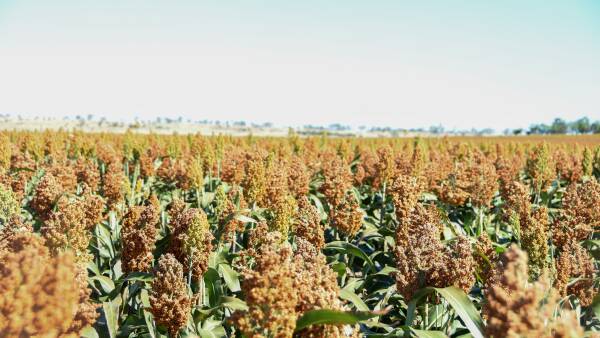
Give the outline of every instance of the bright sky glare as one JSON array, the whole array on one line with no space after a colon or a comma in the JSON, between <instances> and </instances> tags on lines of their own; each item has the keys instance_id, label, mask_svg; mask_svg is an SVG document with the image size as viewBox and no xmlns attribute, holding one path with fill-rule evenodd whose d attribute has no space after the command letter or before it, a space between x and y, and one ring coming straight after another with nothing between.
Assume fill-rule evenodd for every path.
<instances>
[{"instance_id":1,"label":"bright sky glare","mask_svg":"<svg viewBox=\"0 0 600 338\"><path fill-rule=\"evenodd\" d=\"M383 126L410 128L441 124L448 129L528 127L533 122L550 122L555 116L571 120L584 116L600 120L600 2L594 0L550 1L315 1L184 1L114 0L34 1L0 0L0 112L30 116L69 116L93 114L115 120L149 119L180 116L197 120L241 120L291 125L340 123L352 125Z\"/></svg>"}]
</instances>

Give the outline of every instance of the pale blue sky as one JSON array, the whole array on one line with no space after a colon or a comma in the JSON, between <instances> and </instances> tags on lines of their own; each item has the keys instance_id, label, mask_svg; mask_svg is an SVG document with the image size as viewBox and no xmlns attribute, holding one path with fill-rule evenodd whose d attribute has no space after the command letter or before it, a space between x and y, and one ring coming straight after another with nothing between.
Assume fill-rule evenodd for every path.
<instances>
[{"instance_id":1,"label":"pale blue sky","mask_svg":"<svg viewBox=\"0 0 600 338\"><path fill-rule=\"evenodd\" d=\"M408 128L441 124L448 128L491 127L499 131L507 127L526 127L535 122L550 122L555 116L569 120L584 116L600 120L600 1L206 1L92 0L54 1L0 0L0 112L27 115L61 115L94 114L112 119L153 118L160 116L229 120L268 121L283 125L326 124L335 122Z\"/></svg>"}]
</instances>

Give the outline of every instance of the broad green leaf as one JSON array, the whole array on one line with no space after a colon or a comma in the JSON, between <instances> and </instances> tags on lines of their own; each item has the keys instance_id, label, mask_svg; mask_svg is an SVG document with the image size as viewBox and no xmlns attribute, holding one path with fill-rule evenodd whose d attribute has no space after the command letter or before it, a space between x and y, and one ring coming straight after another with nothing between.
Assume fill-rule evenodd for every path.
<instances>
[{"instance_id":1,"label":"broad green leaf","mask_svg":"<svg viewBox=\"0 0 600 338\"><path fill-rule=\"evenodd\" d=\"M372 268L374 268L374 264L370 257L361 250L360 248L353 244L347 242L341 241L335 241L327 244L323 249L329 249L344 253L361 258L363 260Z\"/></svg>"},{"instance_id":2,"label":"broad green leaf","mask_svg":"<svg viewBox=\"0 0 600 338\"><path fill-rule=\"evenodd\" d=\"M345 263L341 262L337 262L331 266L331 269L337 273L340 278L346 274L346 269L347 267Z\"/></svg>"},{"instance_id":3,"label":"broad green leaf","mask_svg":"<svg viewBox=\"0 0 600 338\"><path fill-rule=\"evenodd\" d=\"M245 223L256 223L258 222L254 219L241 214L236 214L235 217L235 219Z\"/></svg>"},{"instance_id":4,"label":"broad green leaf","mask_svg":"<svg viewBox=\"0 0 600 338\"><path fill-rule=\"evenodd\" d=\"M217 338L222 336L216 336L213 332L206 330L202 329L198 329L198 334L201 336L199 337L213 338Z\"/></svg>"},{"instance_id":5,"label":"broad green leaf","mask_svg":"<svg viewBox=\"0 0 600 338\"><path fill-rule=\"evenodd\" d=\"M407 312L407 324L409 327L414 319L417 304L420 299L432 293L436 292L446 300L465 324L470 333L476 338L483 338L484 325L481 316L467 295L460 289L453 286L443 288L437 288L429 287L421 289L414 295L412 300L409 302Z\"/></svg>"},{"instance_id":6,"label":"broad green leaf","mask_svg":"<svg viewBox=\"0 0 600 338\"><path fill-rule=\"evenodd\" d=\"M99 336L95 329L91 326L89 326L82 330L81 335L82 338L99 338Z\"/></svg>"},{"instance_id":7,"label":"broad green leaf","mask_svg":"<svg viewBox=\"0 0 600 338\"><path fill-rule=\"evenodd\" d=\"M227 264L220 264L219 269L229 289L233 292L237 292L241 290L240 285L239 278L239 274L235 271Z\"/></svg>"},{"instance_id":8,"label":"broad green leaf","mask_svg":"<svg viewBox=\"0 0 600 338\"><path fill-rule=\"evenodd\" d=\"M417 337L422 338L445 338L448 336L447 335L440 331L421 330L413 329L411 327L411 330Z\"/></svg>"},{"instance_id":9,"label":"broad green leaf","mask_svg":"<svg viewBox=\"0 0 600 338\"><path fill-rule=\"evenodd\" d=\"M98 281L100 284L102 288L106 293L109 293L116 288L113 281L109 278L105 276L101 275L98 276L94 276L89 278L90 281Z\"/></svg>"},{"instance_id":10,"label":"broad green leaf","mask_svg":"<svg viewBox=\"0 0 600 338\"><path fill-rule=\"evenodd\" d=\"M371 310L369 308L360 297L350 290L346 289L341 289L339 295L340 298L351 302L359 311L367 311Z\"/></svg>"},{"instance_id":11,"label":"broad green leaf","mask_svg":"<svg viewBox=\"0 0 600 338\"><path fill-rule=\"evenodd\" d=\"M211 307L217 306L217 301L222 294L221 287L221 283L219 273L213 268L209 268L206 272L203 277L205 285L205 290L208 297L209 303Z\"/></svg>"},{"instance_id":12,"label":"broad green leaf","mask_svg":"<svg viewBox=\"0 0 600 338\"><path fill-rule=\"evenodd\" d=\"M153 280L153 278L152 274L148 273L140 272L130 272L124 279L124 280L135 281L149 282Z\"/></svg>"},{"instance_id":13,"label":"broad green leaf","mask_svg":"<svg viewBox=\"0 0 600 338\"><path fill-rule=\"evenodd\" d=\"M311 194L310 197L310 198L316 207L318 211L321 218L321 220L325 220L327 218L325 210L320 200L317 196Z\"/></svg>"},{"instance_id":14,"label":"broad green leaf","mask_svg":"<svg viewBox=\"0 0 600 338\"><path fill-rule=\"evenodd\" d=\"M149 297L148 290L144 289L143 288L140 292L140 296L142 303L143 307L142 312L143 310L144 319L149 333L152 338L156 338L155 331L154 322L152 314L148 310L151 306L149 299Z\"/></svg>"},{"instance_id":15,"label":"broad green leaf","mask_svg":"<svg viewBox=\"0 0 600 338\"><path fill-rule=\"evenodd\" d=\"M221 321L211 319L207 319L198 326L198 334L202 337L226 337L227 335Z\"/></svg>"},{"instance_id":16,"label":"broad green leaf","mask_svg":"<svg viewBox=\"0 0 600 338\"><path fill-rule=\"evenodd\" d=\"M312 325L324 325L329 324L333 325L348 324L352 325L378 316L379 315L369 312L348 312L323 309L307 311L303 316L298 319L296 323L296 332Z\"/></svg>"},{"instance_id":17,"label":"broad green leaf","mask_svg":"<svg viewBox=\"0 0 600 338\"><path fill-rule=\"evenodd\" d=\"M101 274L97 265L93 262L89 262L87 266L87 269L91 271L95 275L101 275Z\"/></svg>"},{"instance_id":18,"label":"broad green leaf","mask_svg":"<svg viewBox=\"0 0 600 338\"><path fill-rule=\"evenodd\" d=\"M600 247L600 240L586 240L582 242L582 245L589 247L592 246L596 246Z\"/></svg>"},{"instance_id":19,"label":"broad green leaf","mask_svg":"<svg viewBox=\"0 0 600 338\"><path fill-rule=\"evenodd\" d=\"M215 194L211 192L204 192L202 195L202 199L201 204L202 202L202 207L205 208L214 200L214 196Z\"/></svg>"},{"instance_id":20,"label":"broad green leaf","mask_svg":"<svg viewBox=\"0 0 600 338\"><path fill-rule=\"evenodd\" d=\"M233 297L224 296L220 298L220 302L222 306L226 307L232 310L247 310L248 308L247 304L242 300L234 297Z\"/></svg>"},{"instance_id":21,"label":"broad green leaf","mask_svg":"<svg viewBox=\"0 0 600 338\"><path fill-rule=\"evenodd\" d=\"M142 304L144 307L145 308L150 308L151 306L149 298L148 290L144 289L143 288L140 292L140 296L142 303Z\"/></svg>"},{"instance_id":22,"label":"broad green leaf","mask_svg":"<svg viewBox=\"0 0 600 338\"><path fill-rule=\"evenodd\" d=\"M393 273L397 271L397 269L393 267L389 266L386 266L375 274L380 275L390 276Z\"/></svg>"},{"instance_id":23,"label":"broad green leaf","mask_svg":"<svg viewBox=\"0 0 600 338\"><path fill-rule=\"evenodd\" d=\"M591 306L596 317L596 318L600 318L600 293L597 293L594 298L592 303Z\"/></svg>"},{"instance_id":24,"label":"broad green leaf","mask_svg":"<svg viewBox=\"0 0 600 338\"><path fill-rule=\"evenodd\" d=\"M117 298L111 302L104 302L102 306L107 325L107 328L110 338L116 338L118 331L118 323L120 298Z\"/></svg>"}]
</instances>

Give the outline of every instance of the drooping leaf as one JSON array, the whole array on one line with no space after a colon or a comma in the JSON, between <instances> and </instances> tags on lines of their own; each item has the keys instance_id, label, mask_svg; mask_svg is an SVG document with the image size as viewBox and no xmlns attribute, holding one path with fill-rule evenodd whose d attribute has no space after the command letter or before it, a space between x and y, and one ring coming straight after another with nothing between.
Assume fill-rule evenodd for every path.
<instances>
[{"instance_id":1,"label":"drooping leaf","mask_svg":"<svg viewBox=\"0 0 600 338\"><path fill-rule=\"evenodd\" d=\"M100 284L102 288L106 293L110 293L111 291L115 289L115 285L113 281L111 279L107 277L102 275L97 275L99 276L93 276L88 279L91 281L98 281Z\"/></svg>"},{"instance_id":2,"label":"drooping leaf","mask_svg":"<svg viewBox=\"0 0 600 338\"><path fill-rule=\"evenodd\" d=\"M339 295L340 298L351 302L359 311L369 311L369 308L360 297L350 290L346 289L341 289Z\"/></svg>"},{"instance_id":3,"label":"drooping leaf","mask_svg":"<svg viewBox=\"0 0 600 338\"><path fill-rule=\"evenodd\" d=\"M364 261L372 268L374 268L374 264L370 257L358 247L354 244L342 241L335 241L327 244L324 248L325 249L335 250L339 252L361 258Z\"/></svg>"},{"instance_id":4,"label":"drooping leaf","mask_svg":"<svg viewBox=\"0 0 600 338\"><path fill-rule=\"evenodd\" d=\"M232 310L247 310L248 308L247 304L242 300L238 298L234 297L223 296L220 300L221 305L228 308Z\"/></svg>"},{"instance_id":5,"label":"drooping leaf","mask_svg":"<svg viewBox=\"0 0 600 338\"><path fill-rule=\"evenodd\" d=\"M379 316L371 312L348 312L324 309L319 309L306 312L303 316L298 319L296 323L296 332L312 325L324 325L328 324L333 325L348 324L352 325Z\"/></svg>"}]
</instances>

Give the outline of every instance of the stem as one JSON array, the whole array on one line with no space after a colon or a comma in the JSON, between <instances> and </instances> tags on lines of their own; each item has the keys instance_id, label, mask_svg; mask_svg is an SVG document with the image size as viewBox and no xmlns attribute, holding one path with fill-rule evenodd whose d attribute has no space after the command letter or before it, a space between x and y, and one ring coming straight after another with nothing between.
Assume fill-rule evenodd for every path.
<instances>
[{"instance_id":1,"label":"stem","mask_svg":"<svg viewBox=\"0 0 600 338\"><path fill-rule=\"evenodd\" d=\"M205 304L205 283L203 278L201 276L200 281L200 285L199 289L200 295L200 305L203 307Z\"/></svg>"},{"instance_id":2,"label":"stem","mask_svg":"<svg viewBox=\"0 0 600 338\"><path fill-rule=\"evenodd\" d=\"M382 192L382 203L380 211L380 227L383 227L385 218L385 212L386 194L386 182L383 183Z\"/></svg>"},{"instance_id":3,"label":"stem","mask_svg":"<svg viewBox=\"0 0 600 338\"><path fill-rule=\"evenodd\" d=\"M236 249L236 231L234 230L232 235L231 244L231 252L234 253L235 253Z\"/></svg>"},{"instance_id":4,"label":"stem","mask_svg":"<svg viewBox=\"0 0 600 338\"><path fill-rule=\"evenodd\" d=\"M188 269L188 284L190 288L191 290L192 288L191 282L192 278L192 274L193 256L193 247L189 255L190 257Z\"/></svg>"},{"instance_id":5,"label":"stem","mask_svg":"<svg viewBox=\"0 0 600 338\"><path fill-rule=\"evenodd\" d=\"M477 208L478 221L478 225L477 234L478 236L484 233L484 212L483 208L479 207L481 208Z\"/></svg>"},{"instance_id":6,"label":"stem","mask_svg":"<svg viewBox=\"0 0 600 338\"><path fill-rule=\"evenodd\" d=\"M429 325L429 302L425 303L425 319L424 317L425 323L425 327L426 329Z\"/></svg>"},{"instance_id":7,"label":"stem","mask_svg":"<svg viewBox=\"0 0 600 338\"><path fill-rule=\"evenodd\" d=\"M201 191L200 187L197 187L196 190L196 196L197 208L201 209Z\"/></svg>"}]
</instances>

